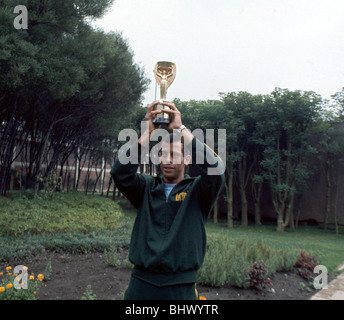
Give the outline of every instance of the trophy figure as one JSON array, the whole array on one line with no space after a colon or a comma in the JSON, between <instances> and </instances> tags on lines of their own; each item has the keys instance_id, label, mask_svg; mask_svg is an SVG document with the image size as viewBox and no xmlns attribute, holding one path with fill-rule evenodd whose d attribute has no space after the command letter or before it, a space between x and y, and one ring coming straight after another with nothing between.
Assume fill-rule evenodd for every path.
<instances>
[{"instance_id":1,"label":"trophy figure","mask_svg":"<svg viewBox=\"0 0 344 320\"><path fill-rule=\"evenodd\" d=\"M154 106L154 110L160 110L169 109L169 107L162 105L163 100L166 100L167 90L174 80L176 75L176 65L171 62L161 61L156 63L154 71L155 78L157 83L160 87L160 102ZM152 121L153 123L167 125L170 123L169 114L164 112L160 112L162 113L155 115L155 117Z\"/></svg>"}]
</instances>

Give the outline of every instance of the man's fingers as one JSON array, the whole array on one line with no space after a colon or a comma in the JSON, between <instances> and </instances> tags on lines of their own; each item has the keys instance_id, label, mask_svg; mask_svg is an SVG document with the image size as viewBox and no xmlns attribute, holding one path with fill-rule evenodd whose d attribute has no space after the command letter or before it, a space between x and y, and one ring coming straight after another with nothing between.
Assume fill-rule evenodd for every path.
<instances>
[{"instance_id":1,"label":"man's fingers","mask_svg":"<svg viewBox=\"0 0 344 320\"><path fill-rule=\"evenodd\" d=\"M168 113L176 114L180 112L177 110L168 109L164 109L160 111L162 111Z\"/></svg>"},{"instance_id":2,"label":"man's fingers","mask_svg":"<svg viewBox=\"0 0 344 320\"><path fill-rule=\"evenodd\" d=\"M158 103L159 103L159 101L155 101L151 103L148 107L148 111L151 111L154 106Z\"/></svg>"},{"instance_id":3,"label":"man's fingers","mask_svg":"<svg viewBox=\"0 0 344 320\"><path fill-rule=\"evenodd\" d=\"M167 106L169 107L173 110L178 111L178 110L175 105L175 104L168 101L166 101L164 100L162 104Z\"/></svg>"}]
</instances>

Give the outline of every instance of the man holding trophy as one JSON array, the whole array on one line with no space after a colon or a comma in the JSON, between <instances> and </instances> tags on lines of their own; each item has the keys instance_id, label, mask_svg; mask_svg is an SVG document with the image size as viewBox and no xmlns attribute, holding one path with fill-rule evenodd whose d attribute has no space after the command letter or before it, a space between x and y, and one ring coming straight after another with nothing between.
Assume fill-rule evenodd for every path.
<instances>
[{"instance_id":1,"label":"man holding trophy","mask_svg":"<svg viewBox=\"0 0 344 320\"><path fill-rule=\"evenodd\" d=\"M168 130L173 132L163 137L159 154L159 159L162 175L157 177L137 173L138 164L122 164L118 159L110 172L116 185L137 210L137 214L132 233L130 246L129 259L134 265L130 282L125 294L125 300L193 300L198 299L196 287L197 273L203 262L206 250L206 234L204 224L216 200L224 185L223 162L211 149L201 142L188 131L182 123L181 114L174 104L165 100L167 88L175 78L175 65L168 62L158 62L155 69L156 78L161 90L161 99L152 103L148 106L145 118L147 128L138 141L131 146L127 153L137 153L140 159L141 148L146 148L155 129L162 125ZM198 177L191 177L184 172L186 167L191 161L196 164L200 173ZM211 168L221 168L218 175L208 175L207 169ZM196 163L194 159L202 159L201 163Z\"/></svg>"}]
</instances>

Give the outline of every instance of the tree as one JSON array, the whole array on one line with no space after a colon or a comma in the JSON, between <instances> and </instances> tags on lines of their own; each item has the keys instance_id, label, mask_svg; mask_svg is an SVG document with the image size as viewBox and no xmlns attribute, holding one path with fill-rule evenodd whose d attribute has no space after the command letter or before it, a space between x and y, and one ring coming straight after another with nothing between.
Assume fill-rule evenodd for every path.
<instances>
[{"instance_id":1,"label":"tree","mask_svg":"<svg viewBox=\"0 0 344 320\"><path fill-rule=\"evenodd\" d=\"M254 180L255 170L259 169L258 163L261 151L259 147L256 143L256 127L263 99L262 95L255 95L245 92L222 94L222 99L225 108L231 110L231 128L227 128L232 131L232 141L230 141L231 149L230 156L231 162L229 172L233 171L233 165L236 164L237 179L241 202L241 223L244 227L248 225L248 204L247 195L249 182ZM255 208L255 212L257 215L256 223L259 224L259 203L261 188L258 181L258 188L256 188L257 179L255 179L252 185L256 203Z\"/></svg>"},{"instance_id":2,"label":"tree","mask_svg":"<svg viewBox=\"0 0 344 320\"><path fill-rule=\"evenodd\" d=\"M110 33L92 29L85 18L99 18L106 10L113 0L65 1L61 3L49 0L26 1L30 15L28 30L19 32L7 26L13 17L13 1L5 0L6 4L0 13L5 19L4 25L8 32L0 37L0 65L1 77L0 102L1 106L0 119L0 160L0 194L4 195L8 186L9 167L18 154L13 154L14 147L19 144L19 150L27 148L26 187L39 189L41 178L48 176L50 171L55 167L61 155L66 155L74 148L101 145L104 140L114 138L119 119L125 120L129 112L140 102L141 96L148 83L142 71L133 61L133 54L120 34ZM50 152L54 154L44 171L43 164L47 162L47 156Z\"/></svg>"},{"instance_id":3,"label":"tree","mask_svg":"<svg viewBox=\"0 0 344 320\"><path fill-rule=\"evenodd\" d=\"M261 163L264 173L264 177L269 183L272 194L272 200L277 216L277 231L282 232L293 220L293 205L295 196L308 179L310 173L309 166L306 160L308 155L315 152L309 143L308 138L318 119L322 101L320 96L313 92L290 91L277 88L269 96L265 97L264 104L265 119L259 123L259 127L264 137L261 141L264 147L263 156Z\"/></svg>"},{"instance_id":4,"label":"tree","mask_svg":"<svg viewBox=\"0 0 344 320\"><path fill-rule=\"evenodd\" d=\"M319 142L319 149L320 153L319 157L324 169L326 180L326 203L324 215L324 229L327 230L331 211L334 215L335 227L336 233L338 233L338 219L337 212L338 190L340 171L343 167L344 161L344 121L343 112L344 106L343 92L339 92L333 95L332 98L335 103L331 105L329 101L323 113L323 117L319 127L319 133L320 137Z\"/></svg>"}]
</instances>

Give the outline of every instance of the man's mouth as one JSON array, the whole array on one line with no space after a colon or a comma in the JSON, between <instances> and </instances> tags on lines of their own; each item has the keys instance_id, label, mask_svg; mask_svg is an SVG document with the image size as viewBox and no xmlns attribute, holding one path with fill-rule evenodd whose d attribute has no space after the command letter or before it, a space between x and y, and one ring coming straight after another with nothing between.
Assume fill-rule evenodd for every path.
<instances>
[{"instance_id":1,"label":"man's mouth","mask_svg":"<svg viewBox=\"0 0 344 320\"><path fill-rule=\"evenodd\" d=\"M174 167L172 166L164 166L163 169L164 171L169 172L173 171L174 169Z\"/></svg>"}]
</instances>

